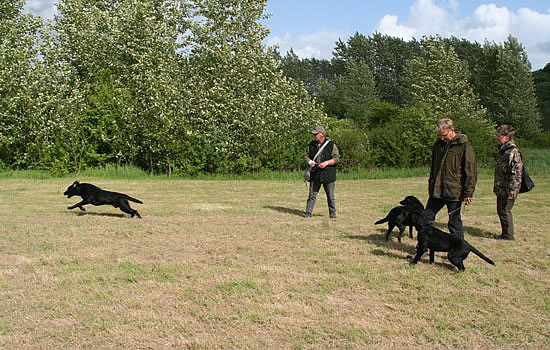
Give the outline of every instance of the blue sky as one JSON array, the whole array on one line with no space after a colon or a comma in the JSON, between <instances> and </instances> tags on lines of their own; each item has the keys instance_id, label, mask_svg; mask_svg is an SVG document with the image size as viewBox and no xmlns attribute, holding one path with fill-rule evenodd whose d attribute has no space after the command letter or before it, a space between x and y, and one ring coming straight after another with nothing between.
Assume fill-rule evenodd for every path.
<instances>
[{"instance_id":1,"label":"blue sky","mask_svg":"<svg viewBox=\"0 0 550 350\"><path fill-rule=\"evenodd\" d=\"M268 0L267 11L273 16L264 22L272 31L266 43L270 45L279 45L280 52L284 54L291 48L299 57L331 58L335 42L340 39L344 41L358 32L366 36L378 32L409 40L414 37L418 39L425 35L433 35L438 34L444 37L454 36L481 43L486 39L492 42L503 43L510 33L523 44L534 69L540 69L550 62L550 0L495 0L491 1L473 0L402 0L380 1L358 0Z\"/></svg>"},{"instance_id":2,"label":"blue sky","mask_svg":"<svg viewBox=\"0 0 550 350\"><path fill-rule=\"evenodd\" d=\"M486 39L492 42L501 43L511 34L523 44L534 69L540 69L550 62L550 0L396 0L382 1L360 0L268 0L266 12L271 14L270 18L263 22L272 32L266 40L266 45L278 45L282 55L292 48L299 57L331 58L335 42L340 39L345 41L357 32L367 36L377 32L409 40L427 35L439 34L443 37L454 36L481 43ZM46 18L51 18L55 12L54 4L57 0L27 0L26 8Z\"/></svg>"}]
</instances>

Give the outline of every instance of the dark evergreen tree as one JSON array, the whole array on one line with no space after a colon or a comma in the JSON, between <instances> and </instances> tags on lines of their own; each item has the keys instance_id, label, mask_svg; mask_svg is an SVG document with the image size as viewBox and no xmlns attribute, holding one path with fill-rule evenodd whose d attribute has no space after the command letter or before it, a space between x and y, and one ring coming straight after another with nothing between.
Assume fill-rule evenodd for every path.
<instances>
[{"instance_id":1,"label":"dark evergreen tree","mask_svg":"<svg viewBox=\"0 0 550 350\"><path fill-rule=\"evenodd\" d=\"M538 106L540 110L542 117L542 127L544 131L550 131L550 62L544 68L533 72L533 78L535 86L535 92L537 99Z\"/></svg>"},{"instance_id":2,"label":"dark evergreen tree","mask_svg":"<svg viewBox=\"0 0 550 350\"><path fill-rule=\"evenodd\" d=\"M480 98L480 103L487 108L487 118L497 125L508 124L513 125L519 135L531 133L540 129L540 114L537 107L533 79L530 72L531 66L524 48L514 37L510 36L503 45L486 42L479 63L475 69L474 87Z\"/></svg>"},{"instance_id":3,"label":"dark evergreen tree","mask_svg":"<svg viewBox=\"0 0 550 350\"><path fill-rule=\"evenodd\" d=\"M405 66L408 61L418 56L420 48L419 42L415 40L405 41L402 39L378 33L368 37L357 33L345 43L340 40L335 49L335 64L342 64L349 61L364 61L369 65L373 73L377 91L377 94L381 101L391 103L400 106L404 104L405 94L407 89L405 75Z\"/></svg>"}]
</instances>

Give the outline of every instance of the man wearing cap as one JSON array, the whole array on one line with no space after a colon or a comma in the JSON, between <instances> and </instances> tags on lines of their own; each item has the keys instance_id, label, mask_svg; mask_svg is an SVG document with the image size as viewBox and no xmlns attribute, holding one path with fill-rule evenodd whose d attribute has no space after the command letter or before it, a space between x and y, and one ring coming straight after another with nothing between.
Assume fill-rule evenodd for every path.
<instances>
[{"instance_id":1,"label":"man wearing cap","mask_svg":"<svg viewBox=\"0 0 550 350\"><path fill-rule=\"evenodd\" d=\"M323 185L327 198L330 218L336 218L336 214L335 197L336 165L340 159L340 155L337 147L332 140L326 139L326 132L323 126L317 126L312 132L314 139L308 146L304 154L304 160L312 167L310 180L309 195L306 205L306 211L304 216L307 218L312 216L312 212L314 208L317 196L320 190L321 184ZM322 150L318 156L317 153L322 147Z\"/></svg>"}]
</instances>

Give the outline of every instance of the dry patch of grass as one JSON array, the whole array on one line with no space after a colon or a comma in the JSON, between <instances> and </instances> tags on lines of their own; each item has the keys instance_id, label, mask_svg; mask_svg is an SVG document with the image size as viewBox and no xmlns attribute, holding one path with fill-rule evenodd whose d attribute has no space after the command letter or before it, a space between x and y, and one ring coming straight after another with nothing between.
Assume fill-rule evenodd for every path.
<instances>
[{"instance_id":1,"label":"dry patch of grass","mask_svg":"<svg viewBox=\"0 0 550 350\"><path fill-rule=\"evenodd\" d=\"M35 348L153 349L163 348L211 349L215 348L264 349L430 348L443 349L541 349L550 347L549 315L550 311L550 256L548 176L537 177L535 191L520 197L514 209L517 242L494 241L491 236L500 232L491 177L481 176L474 204L463 212L466 239L497 263L493 267L472 254L465 262L467 272L459 274L443 255L436 255L436 264L428 265L427 256L416 266L409 266L407 256L413 254L416 242L406 236L400 245L394 235L389 243L384 242L385 225L373 225L408 193L426 200L426 178L338 181L336 187L338 219L330 221L324 193L319 196L313 219L301 218L308 190L302 182L248 181L190 181L81 179L107 189L127 193L144 201L144 205L134 204L144 219L131 219L114 207L87 207L87 212L65 209L79 199L65 199L62 194L71 181L64 179L34 180L0 179L0 348L12 349ZM446 227L445 213L438 214L438 224Z\"/></svg>"}]
</instances>

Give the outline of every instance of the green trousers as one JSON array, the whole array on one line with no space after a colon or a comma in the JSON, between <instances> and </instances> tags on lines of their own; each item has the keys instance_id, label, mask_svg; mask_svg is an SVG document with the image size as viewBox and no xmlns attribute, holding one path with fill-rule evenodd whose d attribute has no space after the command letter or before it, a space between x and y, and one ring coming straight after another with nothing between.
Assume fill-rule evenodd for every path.
<instances>
[{"instance_id":1,"label":"green trousers","mask_svg":"<svg viewBox=\"0 0 550 350\"><path fill-rule=\"evenodd\" d=\"M499 217L501 225L502 231L502 236L507 238L514 239L514 227L513 222L512 209L514 205L515 199L501 198L497 197L497 213Z\"/></svg>"}]
</instances>

